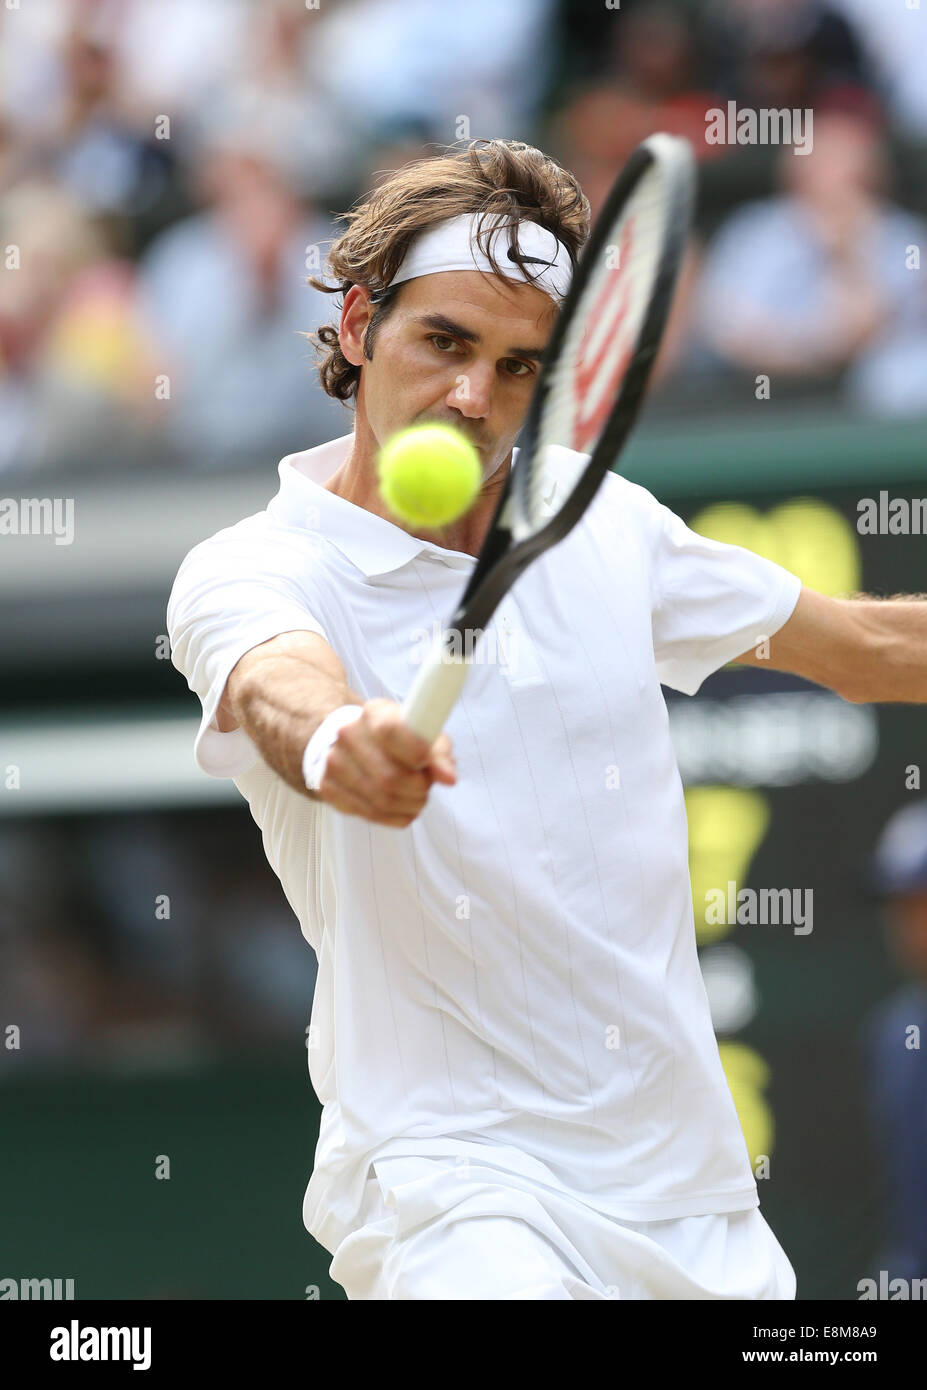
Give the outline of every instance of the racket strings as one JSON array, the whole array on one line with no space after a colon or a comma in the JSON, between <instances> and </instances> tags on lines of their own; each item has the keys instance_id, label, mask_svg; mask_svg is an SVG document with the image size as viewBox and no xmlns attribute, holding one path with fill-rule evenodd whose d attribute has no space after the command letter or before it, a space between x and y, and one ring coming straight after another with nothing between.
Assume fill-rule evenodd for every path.
<instances>
[{"instance_id":1,"label":"racket strings","mask_svg":"<svg viewBox=\"0 0 927 1390\"><path fill-rule=\"evenodd\" d=\"M639 340L661 263L668 213L667 181L658 162L645 172L605 238L588 281L580 295L551 375L538 423L535 452L524 493L529 531L539 530L568 500L608 421ZM572 461L567 450L584 456Z\"/></svg>"}]
</instances>

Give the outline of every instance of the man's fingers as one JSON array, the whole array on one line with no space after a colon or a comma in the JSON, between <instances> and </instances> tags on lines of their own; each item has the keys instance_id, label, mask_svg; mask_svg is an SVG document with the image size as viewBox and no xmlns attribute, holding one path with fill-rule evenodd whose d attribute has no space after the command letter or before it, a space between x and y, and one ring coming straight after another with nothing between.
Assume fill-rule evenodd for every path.
<instances>
[{"instance_id":1,"label":"man's fingers","mask_svg":"<svg viewBox=\"0 0 927 1390\"><path fill-rule=\"evenodd\" d=\"M436 740L431 749L428 770L435 780L446 785L453 785L457 779L457 767L453 752L450 737L443 732Z\"/></svg>"},{"instance_id":2,"label":"man's fingers","mask_svg":"<svg viewBox=\"0 0 927 1390\"><path fill-rule=\"evenodd\" d=\"M336 785L349 789L368 803L372 810L391 815L416 815L424 806L432 780L429 769L411 770L395 761L378 743L376 734L361 730L352 738L344 737L355 727L351 725L340 731L326 762L326 776L331 776L330 785L319 788L323 795Z\"/></svg>"},{"instance_id":3,"label":"man's fingers","mask_svg":"<svg viewBox=\"0 0 927 1390\"><path fill-rule=\"evenodd\" d=\"M323 800L349 814L359 814L380 824L406 825L422 811L433 782L452 785L458 779L449 736L442 733L432 746L402 724L400 705L388 700L368 701L359 718L340 729L329 752L319 792Z\"/></svg>"},{"instance_id":4,"label":"man's fingers","mask_svg":"<svg viewBox=\"0 0 927 1390\"><path fill-rule=\"evenodd\" d=\"M457 766L452 754L448 753L440 754L433 749L430 760L428 770L434 780L445 785L454 785L457 780Z\"/></svg>"},{"instance_id":5,"label":"man's fingers","mask_svg":"<svg viewBox=\"0 0 927 1390\"><path fill-rule=\"evenodd\" d=\"M338 787L334 792L326 795L326 802L344 814L353 815L375 823L396 828L405 828L414 819L414 815L401 815L381 814L374 811L366 800L353 792Z\"/></svg>"},{"instance_id":6,"label":"man's fingers","mask_svg":"<svg viewBox=\"0 0 927 1390\"><path fill-rule=\"evenodd\" d=\"M394 801L387 804L381 804L362 791L356 790L340 781L336 772L330 772L327 767L319 791L324 801L341 812L362 817L374 823L400 827L404 827L411 823L424 807L424 798L407 803Z\"/></svg>"},{"instance_id":7,"label":"man's fingers","mask_svg":"<svg viewBox=\"0 0 927 1390\"><path fill-rule=\"evenodd\" d=\"M442 732L437 738L432 746L432 754L453 762L453 752L450 738L447 733Z\"/></svg>"},{"instance_id":8,"label":"man's fingers","mask_svg":"<svg viewBox=\"0 0 927 1390\"><path fill-rule=\"evenodd\" d=\"M426 771L413 772L390 762L387 757L375 748L364 746L352 750L335 745L330 752L326 764L326 776L330 776L337 785L353 792L378 810L398 814L418 812L424 804L430 784L430 779Z\"/></svg>"},{"instance_id":9,"label":"man's fingers","mask_svg":"<svg viewBox=\"0 0 927 1390\"><path fill-rule=\"evenodd\" d=\"M356 721L355 728L358 734L368 731L373 734L378 746L396 761L411 770L421 769L429 765L431 745L410 729L402 720L401 707L389 700L373 699L364 706L364 715Z\"/></svg>"},{"instance_id":10,"label":"man's fingers","mask_svg":"<svg viewBox=\"0 0 927 1390\"><path fill-rule=\"evenodd\" d=\"M431 746L402 723L400 706L389 700L372 700L365 705L363 716L339 732L339 741L370 774L386 775L381 760L384 756L390 764L396 764L410 773L424 772L429 779L451 784L456 780L456 765L449 736L442 732Z\"/></svg>"}]
</instances>

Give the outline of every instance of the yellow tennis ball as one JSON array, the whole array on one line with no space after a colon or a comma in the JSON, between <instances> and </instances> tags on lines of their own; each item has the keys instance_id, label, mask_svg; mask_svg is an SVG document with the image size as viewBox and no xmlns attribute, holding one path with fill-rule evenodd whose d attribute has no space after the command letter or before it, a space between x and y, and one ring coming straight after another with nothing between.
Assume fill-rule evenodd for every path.
<instances>
[{"instance_id":1,"label":"yellow tennis ball","mask_svg":"<svg viewBox=\"0 0 927 1390\"><path fill-rule=\"evenodd\" d=\"M437 424L421 424L401 431L386 442L379 456L380 493L391 512L406 524L422 528L440 527L455 521L469 509L478 494L482 481L482 471L478 451L461 432L449 426Z\"/></svg>"}]
</instances>

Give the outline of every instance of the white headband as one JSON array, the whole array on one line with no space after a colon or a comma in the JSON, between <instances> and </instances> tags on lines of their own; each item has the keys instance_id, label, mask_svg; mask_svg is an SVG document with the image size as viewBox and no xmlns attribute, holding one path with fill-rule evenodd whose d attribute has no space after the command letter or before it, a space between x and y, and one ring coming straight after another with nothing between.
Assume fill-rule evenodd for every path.
<instances>
[{"instance_id":1,"label":"white headband","mask_svg":"<svg viewBox=\"0 0 927 1390\"><path fill-rule=\"evenodd\" d=\"M558 302L567 294L572 274L569 252L551 232L534 222L522 220L517 231L517 247L526 262L530 273L526 274L513 257L514 228L499 241L506 218L499 214L485 220L484 226L489 232L490 247L508 278L534 284ZM465 214L448 220L421 234L413 243L389 285L392 286L423 275L456 270L478 270L494 274L492 264L475 237L479 222L477 215Z\"/></svg>"}]
</instances>

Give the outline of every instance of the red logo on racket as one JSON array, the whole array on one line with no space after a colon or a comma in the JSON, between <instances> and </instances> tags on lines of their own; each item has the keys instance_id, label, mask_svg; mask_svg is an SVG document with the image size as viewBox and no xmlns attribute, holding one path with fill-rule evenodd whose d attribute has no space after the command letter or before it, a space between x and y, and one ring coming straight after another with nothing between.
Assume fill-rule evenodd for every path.
<instances>
[{"instance_id":1,"label":"red logo on racket","mask_svg":"<svg viewBox=\"0 0 927 1390\"><path fill-rule=\"evenodd\" d=\"M612 409L620 380L624 375L631 357L633 344L629 341L610 363L607 378L600 376L605 360L614 352L615 338L627 314L630 299L631 281L627 272L634 241L634 219L630 217L623 231L616 274L618 281L608 279L588 315L574 372L575 398L577 408L574 423L572 448L580 452L587 452L595 443ZM597 336L599 344L594 356L586 357L586 350ZM594 383L597 388L595 402L589 402L590 389Z\"/></svg>"}]
</instances>

